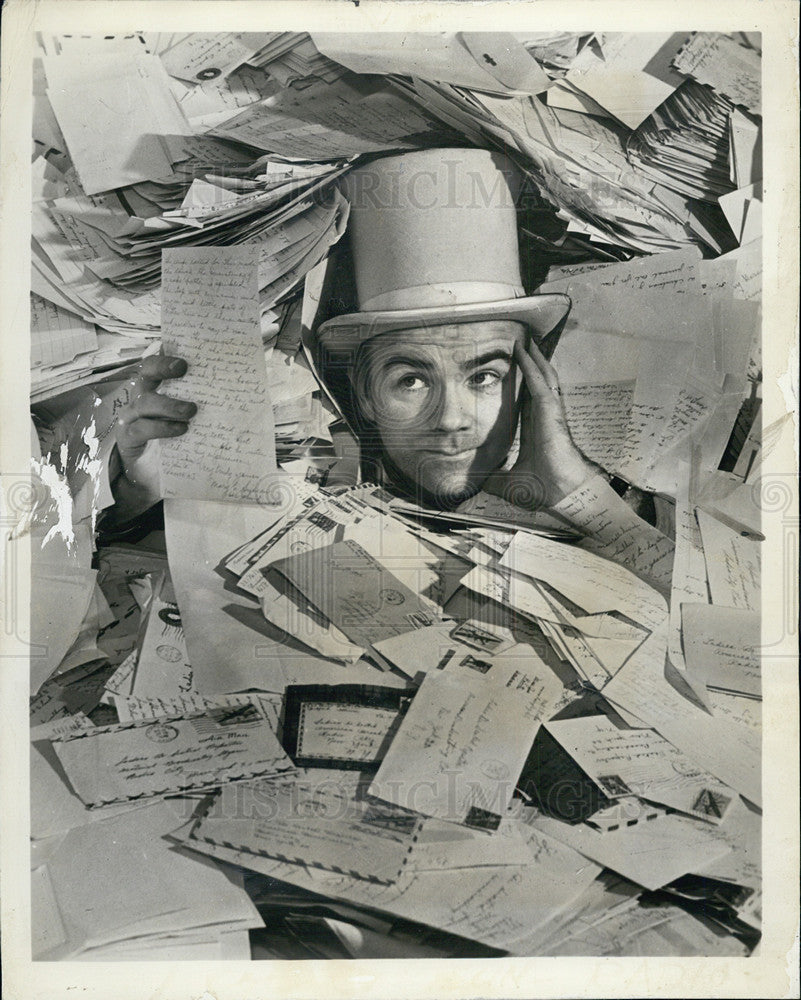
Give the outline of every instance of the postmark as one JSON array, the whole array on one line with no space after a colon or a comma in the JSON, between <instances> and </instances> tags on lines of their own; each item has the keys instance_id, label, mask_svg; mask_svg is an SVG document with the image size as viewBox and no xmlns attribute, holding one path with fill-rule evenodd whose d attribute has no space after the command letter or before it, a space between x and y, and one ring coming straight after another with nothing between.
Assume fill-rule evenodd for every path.
<instances>
[{"instance_id":1,"label":"postmark","mask_svg":"<svg viewBox=\"0 0 801 1000\"><path fill-rule=\"evenodd\" d=\"M166 724L157 723L148 727L145 731L146 737L156 743L167 743L172 741L178 737L179 732L176 727Z\"/></svg>"},{"instance_id":2,"label":"postmark","mask_svg":"<svg viewBox=\"0 0 801 1000\"><path fill-rule=\"evenodd\" d=\"M182 623L179 611L176 605L170 605L162 608L158 611L158 616L163 623L171 627L182 628Z\"/></svg>"},{"instance_id":3,"label":"postmark","mask_svg":"<svg viewBox=\"0 0 801 1000\"><path fill-rule=\"evenodd\" d=\"M169 644L161 644L156 647L156 654L163 660L170 663L178 663L182 658L182 652L176 647Z\"/></svg>"},{"instance_id":4,"label":"postmark","mask_svg":"<svg viewBox=\"0 0 801 1000\"><path fill-rule=\"evenodd\" d=\"M392 588L385 588L380 591L379 596L381 600L385 603L393 606L397 606L405 603L405 596L397 590Z\"/></svg>"}]
</instances>

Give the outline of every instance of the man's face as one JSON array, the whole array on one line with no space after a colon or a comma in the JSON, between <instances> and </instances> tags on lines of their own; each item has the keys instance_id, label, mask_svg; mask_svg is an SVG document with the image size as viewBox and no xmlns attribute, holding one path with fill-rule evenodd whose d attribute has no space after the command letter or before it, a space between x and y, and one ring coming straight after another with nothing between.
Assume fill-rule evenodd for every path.
<instances>
[{"instance_id":1,"label":"man's face","mask_svg":"<svg viewBox=\"0 0 801 1000\"><path fill-rule=\"evenodd\" d=\"M377 426L385 458L412 486L421 487L424 501L446 506L477 492L485 478L505 460L513 441L517 418L516 400L519 378L513 360L514 341L526 342L525 326L504 319L390 332L378 336L364 346L364 366L356 377L356 394L365 416Z\"/></svg>"}]
</instances>

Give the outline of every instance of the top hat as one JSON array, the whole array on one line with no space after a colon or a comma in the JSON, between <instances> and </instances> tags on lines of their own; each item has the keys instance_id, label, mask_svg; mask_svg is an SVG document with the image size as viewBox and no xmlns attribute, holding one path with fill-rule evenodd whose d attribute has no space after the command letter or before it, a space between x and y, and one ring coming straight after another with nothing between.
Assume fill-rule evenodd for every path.
<instances>
[{"instance_id":1,"label":"top hat","mask_svg":"<svg viewBox=\"0 0 801 1000\"><path fill-rule=\"evenodd\" d=\"M521 278L515 203L520 183L518 171L506 156L484 149L442 148L407 153L376 160L351 172L344 181L344 192L350 203L349 227L358 310L326 320L317 331L318 343L329 350L345 350L386 331L486 320L510 320L524 323L539 341L561 324L570 310L570 298L561 294L526 295Z\"/></svg>"}]
</instances>

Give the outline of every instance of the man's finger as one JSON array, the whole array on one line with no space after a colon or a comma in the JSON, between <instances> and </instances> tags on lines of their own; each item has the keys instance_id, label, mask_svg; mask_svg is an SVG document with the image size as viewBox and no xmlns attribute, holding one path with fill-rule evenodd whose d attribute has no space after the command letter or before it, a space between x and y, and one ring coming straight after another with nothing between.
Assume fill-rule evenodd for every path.
<instances>
[{"instance_id":1,"label":"man's finger","mask_svg":"<svg viewBox=\"0 0 801 1000\"><path fill-rule=\"evenodd\" d=\"M552 384L532 357L518 341L514 346L514 357L521 369L527 386L531 395L540 398L545 398L545 393L550 391Z\"/></svg>"},{"instance_id":2,"label":"man's finger","mask_svg":"<svg viewBox=\"0 0 801 1000\"><path fill-rule=\"evenodd\" d=\"M185 433L189 426L188 422L159 419L139 418L125 428L124 440L118 440L118 447L123 451L140 448L150 440L161 438L167 438L179 436Z\"/></svg>"},{"instance_id":3,"label":"man's finger","mask_svg":"<svg viewBox=\"0 0 801 1000\"><path fill-rule=\"evenodd\" d=\"M532 396L527 385L524 385L522 391L522 402L520 414L520 445L519 450L520 456L529 456L533 447L532 406Z\"/></svg>"},{"instance_id":4,"label":"man's finger","mask_svg":"<svg viewBox=\"0 0 801 1000\"><path fill-rule=\"evenodd\" d=\"M521 345L515 344L515 356L519 363L532 395L547 405L554 403L561 409L561 391L557 374L555 370L545 359L537 347L532 343L530 347L530 353L524 350Z\"/></svg>"},{"instance_id":5,"label":"man's finger","mask_svg":"<svg viewBox=\"0 0 801 1000\"><path fill-rule=\"evenodd\" d=\"M159 418L186 422L194 416L197 411L197 405L190 401L179 400L161 393L151 391L144 392L133 401L130 408L133 412L135 419L146 418ZM134 422L128 417L123 417L124 421L130 423Z\"/></svg>"},{"instance_id":6,"label":"man's finger","mask_svg":"<svg viewBox=\"0 0 801 1000\"><path fill-rule=\"evenodd\" d=\"M183 376L186 372L188 367L187 362L182 358L166 355L153 355L142 360L138 375L134 379L147 391L152 391L164 380Z\"/></svg>"},{"instance_id":7,"label":"man's finger","mask_svg":"<svg viewBox=\"0 0 801 1000\"><path fill-rule=\"evenodd\" d=\"M551 364L546 359L533 340L531 340L528 353L531 358L544 378L549 387L554 388L558 388L559 384L558 374Z\"/></svg>"}]
</instances>

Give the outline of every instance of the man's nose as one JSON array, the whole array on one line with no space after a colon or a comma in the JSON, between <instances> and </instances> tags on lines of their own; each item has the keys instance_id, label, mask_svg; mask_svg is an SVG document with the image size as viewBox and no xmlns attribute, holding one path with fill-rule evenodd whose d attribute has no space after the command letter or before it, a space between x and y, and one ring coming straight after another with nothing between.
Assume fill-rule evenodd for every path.
<instances>
[{"instance_id":1,"label":"man's nose","mask_svg":"<svg viewBox=\"0 0 801 1000\"><path fill-rule=\"evenodd\" d=\"M452 432L468 429L472 423L471 408L473 402L468 393L459 386L453 385L446 385L440 388L437 410L434 415L434 424L439 431Z\"/></svg>"}]
</instances>

